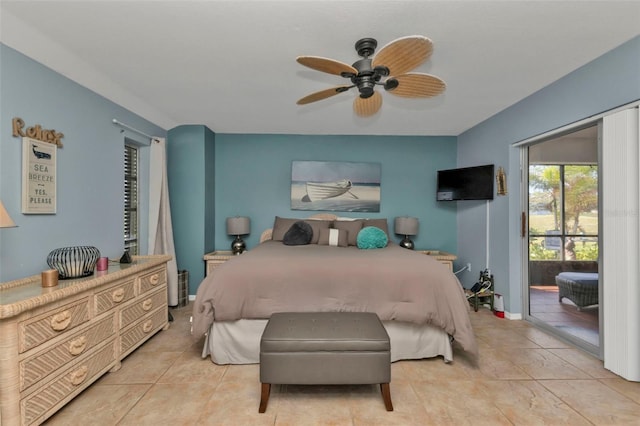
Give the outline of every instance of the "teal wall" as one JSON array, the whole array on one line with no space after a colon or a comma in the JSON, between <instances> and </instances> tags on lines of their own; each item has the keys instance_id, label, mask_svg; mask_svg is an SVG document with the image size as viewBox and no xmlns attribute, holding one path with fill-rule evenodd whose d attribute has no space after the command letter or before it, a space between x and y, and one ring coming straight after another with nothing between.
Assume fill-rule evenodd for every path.
<instances>
[{"instance_id":1,"label":"teal wall","mask_svg":"<svg viewBox=\"0 0 640 426\"><path fill-rule=\"evenodd\" d=\"M636 37L496 115L458 136L458 164L462 166L474 163L491 162L505 167L508 178L508 197L499 197L490 204L490 267L495 276L496 290L505 296L505 309L513 313L522 313L522 278L520 226L521 198L519 171L519 148L510 147L515 143L640 99L640 37ZM465 202L458 204L458 261L462 264L468 262L483 267L485 262L486 228L486 207L484 203ZM461 278L465 286L472 284L478 274L462 274Z\"/></svg>"},{"instance_id":2,"label":"teal wall","mask_svg":"<svg viewBox=\"0 0 640 426\"><path fill-rule=\"evenodd\" d=\"M134 133L123 131L111 122L115 118L148 134L165 136L166 132L157 126L0 43L0 198L18 227L0 230L0 281L7 281L37 274L49 268L46 263L47 254L55 248L79 245L93 245L105 256L120 258L123 252L123 154L125 138L140 145L141 203L140 222L142 250L146 253L148 204L147 180L148 172L148 140ZM22 140L12 136L12 120L15 116L22 118L28 127L37 124L64 133L63 148L57 150L57 213L52 215L26 215L21 213Z\"/></svg>"},{"instance_id":3,"label":"teal wall","mask_svg":"<svg viewBox=\"0 0 640 426\"><path fill-rule=\"evenodd\" d=\"M195 290L204 276L205 270L203 255L214 249L215 229L214 225L215 219L215 134L205 126L197 125L185 125L172 129L168 132L167 149L167 164L172 221L177 265L179 270L188 270L190 294L195 294Z\"/></svg>"},{"instance_id":4,"label":"teal wall","mask_svg":"<svg viewBox=\"0 0 640 426\"><path fill-rule=\"evenodd\" d=\"M414 239L417 248L437 248L456 252L455 205L435 202L436 170L444 168L454 167L456 160L456 137L451 137L274 135L216 134L216 249L228 250L233 238L225 234L225 217L238 215L251 217L251 233L245 240L249 249L257 244L262 231L271 227L275 216L290 217L308 217L316 212L290 210L291 165L293 160L368 162L381 163L381 211L377 213L352 214L344 212L334 212L341 216L372 217L385 217L390 219L389 224L391 232L394 216L407 215L418 217L420 222L420 232Z\"/></svg>"}]
</instances>

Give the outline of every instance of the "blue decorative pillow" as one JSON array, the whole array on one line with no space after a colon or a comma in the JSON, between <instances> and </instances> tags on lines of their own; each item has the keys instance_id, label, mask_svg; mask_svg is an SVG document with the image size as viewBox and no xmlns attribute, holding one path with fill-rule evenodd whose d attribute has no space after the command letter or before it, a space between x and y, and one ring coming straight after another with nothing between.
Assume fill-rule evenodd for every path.
<instances>
[{"instance_id":1,"label":"blue decorative pillow","mask_svg":"<svg viewBox=\"0 0 640 426\"><path fill-rule=\"evenodd\" d=\"M384 231L377 227L371 226L367 226L360 230L357 236L357 247L361 249L371 249L384 248L388 243L388 239L387 235Z\"/></svg>"}]
</instances>

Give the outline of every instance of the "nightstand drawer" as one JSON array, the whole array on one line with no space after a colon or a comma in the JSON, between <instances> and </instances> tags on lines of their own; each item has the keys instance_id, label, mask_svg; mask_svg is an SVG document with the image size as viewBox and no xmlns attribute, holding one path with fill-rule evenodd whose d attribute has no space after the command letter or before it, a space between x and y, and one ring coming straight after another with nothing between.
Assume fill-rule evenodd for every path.
<instances>
[{"instance_id":1,"label":"nightstand drawer","mask_svg":"<svg viewBox=\"0 0 640 426\"><path fill-rule=\"evenodd\" d=\"M92 349L110 338L115 333L114 324L114 315L112 314L94 325L80 332L73 334L69 338L33 357L28 358L20 362L20 391L24 390L74 359L88 352Z\"/></svg>"},{"instance_id":2,"label":"nightstand drawer","mask_svg":"<svg viewBox=\"0 0 640 426\"><path fill-rule=\"evenodd\" d=\"M137 344L146 339L165 325L168 322L166 310L160 308L158 311L140 321L140 322L129 330L124 332L123 333L120 340L120 353L125 354L132 348L137 346Z\"/></svg>"},{"instance_id":3,"label":"nightstand drawer","mask_svg":"<svg viewBox=\"0 0 640 426\"><path fill-rule=\"evenodd\" d=\"M36 392L28 396L21 401L21 411L23 424L30 424L34 423L56 405L71 395L77 394L101 374L110 368L115 359L115 340L91 356L69 368L55 380Z\"/></svg>"},{"instance_id":4,"label":"nightstand drawer","mask_svg":"<svg viewBox=\"0 0 640 426\"><path fill-rule=\"evenodd\" d=\"M215 269L230 259L236 256L230 251L215 251L206 254L203 258L206 263L206 276L210 275Z\"/></svg>"},{"instance_id":5,"label":"nightstand drawer","mask_svg":"<svg viewBox=\"0 0 640 426\"><path fill-rule=\"evenodd\" d=\"M166 282L166 269L156 269L150 273L140 276L140 295L146 292L163 286Z\"/></svg>"},{"instance_id":6,"label":"nightstand drawer","mask_svg":"<svg viewBox=\"0 0 640 426\"><path fill-rule=\"evenodd\" d=\"M130 280L121 283L106 290L96 294L95 299L96 315L99 315L109 310L118 305L120 305L135 297L135 284L134 280Z\"/></svg>"},{"instance_id":7,"label":"nightstand drawer","mask_svg":"<svg viewBox=\"0 0 640 426\"><path fill-rule=\"evenodd\" d=\"M122 309L120 313L120 329L126 328L128 325L132 324L145 315L158 308L167 305L167 296L166 289L162 289L161 291L147 295L129 306Z\"/></svg>"},{"instance_id":8,"label":"nightstand drawer","mask_svg":"<svg viewBox=\"0 0 640 426\"><path fill-rule=\"evenodd\" d=\"M89 299L85 298L77 301L70 304L42 314L21 323L19 329L19 354L37 346L63 333L89 321Z\"/></svg>"}]
</instances>

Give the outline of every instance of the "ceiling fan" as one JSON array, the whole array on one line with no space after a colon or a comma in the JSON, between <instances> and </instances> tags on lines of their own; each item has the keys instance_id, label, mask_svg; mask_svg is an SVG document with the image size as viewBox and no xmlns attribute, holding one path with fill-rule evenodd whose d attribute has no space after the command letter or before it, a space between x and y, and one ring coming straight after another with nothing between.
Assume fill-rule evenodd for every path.
<instances>
[{"instance_id":1,"label":"ceiling fan","mask_svg":"<svg viewBox=\"0 0 640 426\"><path fill-rule=\"evenodd\" d=\"M439 77L424 73L410 72L429 58L433 50L433 44L427 37L415 35L399 38L382 47L378 53L373 57L378 42L372 38L364 38L357 41L354 48L363 59L358 60L351 65L336 60L315 56L300 56L296 58L297 62L312 69L340 76L351 81L351 85L343 85L319 91L306 96L297 101L297 105L304 105L334 96L356 87L360 95L355 98L353 107L356 114L365 117L373 115L378 112L382 104L382 96L374 89L376 85L382 86L388 92L398 96L412 98L425 98L437 96L445 90L446 85Z\"/></svg>"}]
</instances>

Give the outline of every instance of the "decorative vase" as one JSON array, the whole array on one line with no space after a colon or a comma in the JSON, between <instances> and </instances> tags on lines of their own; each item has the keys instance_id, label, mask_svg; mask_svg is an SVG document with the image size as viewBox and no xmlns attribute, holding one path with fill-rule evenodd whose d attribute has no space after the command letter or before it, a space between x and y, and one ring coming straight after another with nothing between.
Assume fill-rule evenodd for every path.
<instances>
[{"instance_id":1,"label":"decorative vase","mask_svg":"<svg viewBox=\"0 0 640 426\"><path fill-rule=\"evenodd\" d=\"M51 251L47 257L47 264L52 268L58 271L60 279L78 278L88 276L93 274L97 262L100 256L100 252L96 247L88 246L77 246L75 247L69 247L59 248Z\"/></svg>"}]
</instances>

